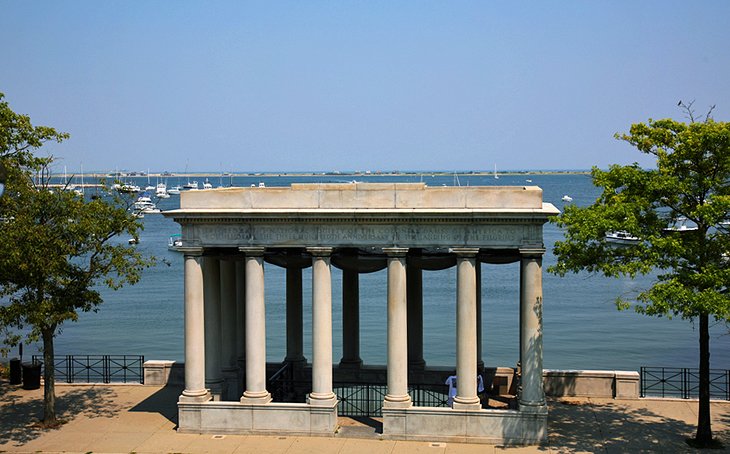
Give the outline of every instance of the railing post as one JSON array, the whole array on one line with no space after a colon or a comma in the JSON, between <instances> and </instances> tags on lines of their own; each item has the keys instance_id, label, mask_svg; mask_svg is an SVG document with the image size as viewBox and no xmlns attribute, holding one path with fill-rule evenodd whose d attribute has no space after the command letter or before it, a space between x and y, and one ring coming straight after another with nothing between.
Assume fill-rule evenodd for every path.
<instances>
[{"instance_id":1,"label":"railing post","mask_svg":"<svg viewBox=\"0 0 730 454\"><path fill-rule=\"evenodd\" d=\"M640 366L640 397L645 397L645 370L644 366Z\"/></svg>"},{"instance_id":2,"label":"railing post","mask_svg":"<svg viewBox=\"0 0 730 454\"><path fill-rule=\"evenodd\" d=\"M111 359L109 355L105 355L104 358L104 366L105 366L103 370L104 372L104 381L105 383L109 383L111 379Z\"/></svg>"}]
</instances>

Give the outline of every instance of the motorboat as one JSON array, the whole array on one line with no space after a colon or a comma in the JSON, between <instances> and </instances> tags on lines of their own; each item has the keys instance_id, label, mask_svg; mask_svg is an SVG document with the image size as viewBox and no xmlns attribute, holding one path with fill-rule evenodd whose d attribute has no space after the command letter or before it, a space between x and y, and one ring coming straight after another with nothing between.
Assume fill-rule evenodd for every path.
<instances>
[{"instance_id":1,"label":"motorboat","mask_svg":"<svg viewBox=\"0 0 730 454\"><path fill-rule=\"evenodd\" d=\"M141 191L141 190L139 186L132 183L127 182L120 184L116 184L113 186L118 192L123 193L137 193Z\"/></svg>"},{"instance_id":2,"label":"motorboat","mask_svg":"<svg viewBox=\"0 0 730 454\"><path fill-rule=\"evenodd\" d=\"M193 190L198 190L199 188L198 182L195 180L193 181L188 181L187 183L183 185L182 189Z\"/></svg>"},{"instance_id":3,"label":"motorboat","mask_svg":"<svg viewBox=\"0 0 730 454\"><path fill-rule=\"evenodd\" d=\"M156 213L161 213L161 210L153 203L147 192L139 197L134 203L134 210L139 213L149 214Z\"/></svg>"},{"instance_id":4,"label":"motorboat","mask_svg":"<svg viewBox=\"0 0 730 454\"><path fill-rule=\"evenodd\" d=\"M622 231L611 231L606 233L605 236L606 241L615 244L630 245L639 243L640 239L626 231L620 230Z\"/></svg>"},{"instance_id":5,"label":"motorboat","mask_svg":"<svg viewBox=\"0 0 730 454\"><path fill-rule=\"evenodd\" d=\"M695 231L699 228L695 225L688 225L689 220L685 217L679 217L671 226L663 229L664 232L668 233L679 232L679 233L686 232Z\"/></svg>"},{"instance_id":6,"label":"motorboat","mask_svg":"<svg viewBox=\"0 0 730 454\"><path fill-rule=\"evenodd\" d=\"M174 234L169 237L168 242L168 249L172 251L179 251L179 250L183 245L182 239L182 235L180 234Z\"/></svg>"},{"instance_id":7,"label":"motorboat","mask_svg":"<svg viewBox=\"0 0 730 454\"><path fill-rule=\"evenodd\" d=\"M155 194L157 198L161 198L162 199L171 197L168 193L167 188L165 183L158 183L155 190Z\"/></svg>"},{"instance_id":8,"label":"motorboat","mask_svg":"<svg viewBox=\"0 0 730 454\"><path fill-rule=\"evenodd\" d=\"M565 195L560 199L564 202L568 203L573 201L573 198L568 195Z\"/></svg>"},{"instance_id":9,"label":"motorboat","mask_svg":"<svg viewBox=\"0 0 730 454\"><path fill-rule=\"evenodd\" d=\"M175 186L167 190L168 195L179 195L181 191L182 188L178 185L179 186Z\"/></svg>"},{"instance_id":10,"label":"motorboat","mask_svg":"<svg viewBox=\"0 0 730 454\"><path fill-rule=\"evenodd\" d=\"M204 181L203 185L203 189L212 189L213 187L213 186L206 177L205 183Z\"/></svg>"}]
</instances>

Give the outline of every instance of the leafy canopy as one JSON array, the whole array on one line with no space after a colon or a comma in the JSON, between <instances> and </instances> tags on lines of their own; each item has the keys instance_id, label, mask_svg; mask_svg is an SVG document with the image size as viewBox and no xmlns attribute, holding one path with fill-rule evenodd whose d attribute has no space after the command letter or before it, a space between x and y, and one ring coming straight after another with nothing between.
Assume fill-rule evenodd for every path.
<instances>
[{"instance_id":1,"label":"leafy canopy","mask_svg":"<svg viewBox=\"0 0 730 454\"><path fill-rule=\"evenodd\" d=\"M50 127L32 125L28 116L14 113L0 94L0 162L7 171L6 190L0 201L0 280L0 327L7 333L9 327L28 328L30 340L36 340L43 333L54 335L64 321L77 319L79 311L95 310L102 301L98 288L100 284L115 289L138 281L142 270L153 263L153 259L145 258L118 238L122 235L136 237L142 226L127 209L130 202L108 192L104 197L89 200L63 188L50 188L49 181L51 158L38 158L32 152L48 141L60 142L69 136Z\"/></svg>"},{"instance_id":2,"label":"leafy canopy","mask_svg":"<svg viewBox=\"0 0 730 454\"><path fill-rule=\"evenodd\" d=\"M141 271L150 262L118 238L122 233L137 237L140 226L123 207L102 198L87 201L71 191L55 190L29 182L22 186L13 185L0 204L5 217L0 226L0 247L4 252L0 258L0 293L7 303L0 307L0 323L18 327L26 325L32 329L30 339L37 339L44 328L54 332L64 321L77 319L79 311L95 310L102 302L97 283L116 289L127 283L133 284L139 280Z\"/></svg>"},{"instance_id":3,"label":"leafy canopy","mask_svg":"<svg viewBox=\"0 0 730 454\"><path fill-rule=\"evenodd\" d=\"M644 275L654 270L659 273L653 286L637 295L636 310L649 315L694 317L704 314L726 321L730 313L730 296L726 290L730 278L730 227L724 223L730 220L730 123L713 121L709 116L704 122L683 123L671 119L653 120L632 125L628 134L616 134L617 138L656 158L656 169L641 169L638 164L626 166L613 165L606 172L594 167L591 173L594 184L603 190L598 199L588 207L567 206L554 222L565 231L565 240L556 242L554 252L559 261L549 271L562 275L586 271L611 277ZM606 233L624 230L641 239L637 244L619 247L606 239ZM623 308L630 306L629 301L619 300L618 305Z\"/></svg>"}]
</instances>

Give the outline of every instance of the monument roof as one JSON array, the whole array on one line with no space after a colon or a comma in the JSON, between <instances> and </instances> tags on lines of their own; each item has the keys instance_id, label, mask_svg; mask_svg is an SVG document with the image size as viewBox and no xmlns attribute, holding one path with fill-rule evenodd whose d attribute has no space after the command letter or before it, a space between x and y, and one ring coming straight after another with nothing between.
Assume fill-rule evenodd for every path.
<instances>
[{"instance_id":1,"label":"monument roof","mask_svg":"<svg viewBox=\"0 0 730 454\"><path fill-rule=\"evenodd\" d=\"M548 215L559 214L558 210L551 204L542 202L542 189L536 186L506 186L430 187L423 183L295 183L288 187L248 187L220 188L209 190L188 191L181 193L180 209L166 212L170 215L202 213L244 213L309 212L313 213L342 212L397 213L402 212L462 212L525 213Z\"/></svg>"}]
</instances>

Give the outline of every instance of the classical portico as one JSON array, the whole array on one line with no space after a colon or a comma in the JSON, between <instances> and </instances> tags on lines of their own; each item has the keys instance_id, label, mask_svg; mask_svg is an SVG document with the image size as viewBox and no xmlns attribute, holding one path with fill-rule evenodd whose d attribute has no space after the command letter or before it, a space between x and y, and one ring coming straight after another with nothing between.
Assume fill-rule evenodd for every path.
<instances>
[{"instance_id":1,"label":"classical portico","mask_svg":"<svg viewBox=\"0 0 730 454\"><path fill-rule=\"evenodd\" d=\"M429 187L421 183L294 184L286 188L234 188L182 192L180 209L165 213L182 226L185 275L185 388L178 401L180 432L316 434L332 436L337 429L338 397L333 386L333 373L368 379L360 357L359 310L359 274L387 270L387 364L383 370L388 388L382 400L383 438L535 444L546 438L547 411L542 380L542 224L559 210L543 201L539 187ZM513 308L520 316L520 375L516 405L503 409L485 408L478 395L477 376L484 368L481 351L481 263L520 263L520 299ZM456 394L450 407L420 406L411 394L411 382L429 373L423 354L423 271L455 267L456 293L453 298L456 315ZM272 379L266 360L265 265L286 267L286 356L281 369L308 384L309 390L280 397L266 387ZM311 359L303 353L302 268L311 267L312 343ZM342 358L333 358L332 298L342 299ZM342 269L342 295L332 293L332 267Z\"/></svg>"}]
</instances>

